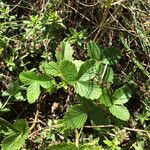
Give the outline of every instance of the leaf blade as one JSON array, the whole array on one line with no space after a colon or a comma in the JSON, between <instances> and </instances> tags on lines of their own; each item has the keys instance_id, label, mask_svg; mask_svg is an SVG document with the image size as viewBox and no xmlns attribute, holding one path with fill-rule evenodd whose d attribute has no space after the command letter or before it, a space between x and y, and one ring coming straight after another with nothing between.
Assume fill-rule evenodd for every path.
<instances>
[{"instance_id":1,"label":"leaf blade","mask_svg":"<svg viewBox=\"0 0 150 150\"><path fill-rule=\"evenodd\" d=\"M121 105L123 106L119 105L121 106L115 105L114 105L110 107L109 110L113 115L119 119L124 120L122 121L126 121L129 120L130 116L130 114L128 110L125 106Z\"/></svg>"},{"instance_id":2,"label":"leaf blade","mask_svg":"<svg viewBox=\"0 0 150 150\"><path fill-rule=\"evenodd\" d=\"M34 103L38 98L40 94L40 84L37 82L35 82L31 84L27 89L27 99L30 104Z\"/></svg>"},{"instance_id":3,"label":"leaf blade","mask_svg":"<svg viewBox=\"0 0 150 150\"><path fill-rule=\"evenodd\" d=\"M81 105L77 106L79 105L75 106L74 106L71 108L69 110L65 115L64 118L64 125L68 128L73 129L78 128L82 128L84 125L87 119L87 114L85 108Z\"/></svg>"}]
</instances>

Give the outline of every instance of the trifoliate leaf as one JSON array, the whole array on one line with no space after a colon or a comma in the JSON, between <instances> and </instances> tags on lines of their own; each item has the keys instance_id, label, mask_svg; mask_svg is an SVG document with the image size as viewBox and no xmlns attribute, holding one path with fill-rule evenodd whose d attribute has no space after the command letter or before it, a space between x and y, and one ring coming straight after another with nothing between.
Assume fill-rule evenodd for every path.
<instances>
[{"instance_id":1,"label":"trifoliate leaf","mask_svg":"<svg viewBox=\"0 0 150 150\"><path fill-rule=\"evenodd\" d=\"M69 111L65 114L64 119L64 126L67 128L73 129L78 128L82 128L84 125L86 121L88 116L87 117L87 113L85 107L84 107L81 105L77 106L73 106L71 109L70 107Z\"/></svg>"},{"instance_id":2,"label":"trifoliate leaf","mask_svg":"<svg viewBox=\"0 0 150 150\"><path fill-rule=\"evenodd\" d=\"M73 52L74 54L73 48L72 48L70 43L68 42L62 42L58 48L56 50L56 55L55 55L57 59L58 62L61 62L66 60L71 61L73 61Z\"/></svg>"},{"instance_id":3,"label":"trifoliate leaf","mask_svg":"<svg viewBox=\"0 0 150 150\"><path fill-rule=\"evenodd\" d=\"M51 91L51 88L52 90L55 84L55 82L52 77L47 76L49 75L43 74L36 74L35 72L31 71L25 71L27 72L22 72L19 77L22 82L26 85L30 85L27 89L27 98L29 103L34 103L38 98L40 94L40 84L43 88L47 88L46 89Z\"/></svg>"},{"instance_id":4,"label":"trifoliate leaf","mask_svg":"<svg viewBox=\"0 0 150 150\"><path fill-rule=\"evenodd\" d=\"M97 63L93 60L88 60L90 61L87 61L83 64L81 66L79 70L77 79L81 81L87 81L95 77L97 72L99 68L99 63Z\"/></svg>"},{"instance_id":5,"label":"trifoliate leaf","mask_svg":"<svg viewBox=\"0 0 150 150\"><path fill-rule=\"evenodd\" d=\"M74 144L70 143L66 144L68 143L62 143L64 144L59 144L50 146L46 149L49 150L78 150L78 149Z\"/></svg>"},{"instance_id":6,"label":"trifoliate leaf","mask_svg":"<svg viewBox=\"0 0 150 150\"><path fill-rule=\"evenodd\" d=\"M77 79L77 69L75 65L76 64L71 63L73 62L67 61L63 61L61 64L61 71L62 75L66 81L70 84L73 82L75 82Z\"/></svg>"},{"instance_id":7,"label":"trifoliate leaf","mask_svg":"<svg viewBox=\"0 0 150 150\"><path fill-rule=\"evenodd\" d=\"M121 105L114 105L110 107L109 110L113 115L120 119L125 121L129 120L130 114L128 110L125 106Z\"/></svg>"},{"instance_id":8,"label":"trifoliate leaf","mask_svg":"<svg viewBox=\"0 0 150 150\"><path fill-rule=\"evenodd\" d=\"M131 96L131 91L128 87L124 86L125 87L122 87L116 90L113 96L113 103L117 105L121 105L125 103L127 103Z\"/></svg>"},{"instance_id":9,"label":"trifoliate leaf","mask_svg":"<svg viewBox=\"0 0 150 150\"><path fill-rule=\"evenodd\" d=\"M31 84L27 89L27 98L29 103L31 104L35 102L38 98L40 94L40 84L37 82L35 82Z\"/></svg>"},{"instance_id":10,"label":"trifoliate leaf","mask_svg":"<svg viewBox=\"0 0 150 150\"><path fill-rule=\"evenodd\" d=\"M29 133L29 129L26 121L24 120L18 120L14 125L15 128L17 128L18 132L11 131L8 133L6 139L5 137L2 143L2 149L5 150L20 150L21 148L25 143L25 141L28 137Z\"/></svg>"},{"instance_id":11,"label":"trifoliate leaf","mask_svg":"<svg viewBox=\"0 0 150 150\"><path fill-rule=\"evenodd\" d=\"M90 81L80 82L78 81L75 86L75 90L79 95L88 99L93 99L91 100L97 99L101 96L102 92L100 87L96 84Z\"/></svg>"}]
</instances>

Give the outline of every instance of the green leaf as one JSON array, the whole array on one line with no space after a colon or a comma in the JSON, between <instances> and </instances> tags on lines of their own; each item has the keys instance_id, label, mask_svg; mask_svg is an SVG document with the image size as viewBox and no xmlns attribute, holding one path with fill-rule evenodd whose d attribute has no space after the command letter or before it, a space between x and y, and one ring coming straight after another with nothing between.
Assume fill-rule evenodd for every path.
<instances>
[{"instance_id":1,"label":"green leaf","mask_svg":"<svg viewBox=\"0 0 150 150\"><path fill-rule=\"evenodd\" d=\"M35 82L46 82L52 79L52 78L47 75L44 74L40 75L42 74L37 74L33 71L25 71L21 73L20 72L19 78L25 85L29 85Z\"/></svg>"},{"instance_id":2,"label":"green leaf","mask_svg":"<svg viewBox=\"0 0 150 150\"><path fill-rule=\"evenodd\" d=\"M111 99L112 99L111 95L107 89L103 89L102 94L100 98L100 103L106 106L107 107L108 107L112 106Z\"/></svg>"},{"instance_id":3,"label":"green leaf","mask_svg":"<svg viewBox=\"0 0 150 150\"><path fill-rule=\"evenodd\" d=\"M64 119L64 124L66 128L74 129L77 128L82 128L84 125L86 121L88 116L87 115L87 111L86 113L85 107L84 107L81 105L77 106L73 106L71 109L70 107L69 111L65 114Z\"/></svg>"},{"instance_id":4,"label":"green leaf","mask_svg":"<svg viewBox=\"0 0 150 150\"><path fill-rule=\"evenodd\" d=\"M114 76L113 71L114 70L110 67L108 65L103 79L104 80L108 82L113 83Z\"/></svg>"},{"instance_id":5,"label":"green leaf","mask_svg":"<svg viewBox=\"0 0 150 150\"><path fill-rule=\"evenodd\" d=\"M121 105L120 106L118 105L114 105L110 107L109 110L113 115L122 120L125 121L129 120L130 116L130 114L128 110L125 106Z\"/></svg>"},{"instance_id":6,"label":"green leaf","mask_svg":"<svg viewBox=\"0 0 150 150\"><path fill-rule=\"evenodd\" d=\"M74 60L73 62L75 65L77 69L77 73L78 72L81 66L84 62L80 60Z\"/></svg>"},{"instance_id":7,"label":"green leaf","mask_svg":"<svg viewBox=\"0 0 150 150\"><path fill-rule=\"evenodd\" d=\"M18 81L13 82L9 83L7 90L7 93L9 93L9 95L14 96L19 90L19 86Z\"/></svg>"},{"instance_id":8,"label":"green leaf","mask_svg":"<svg viewBox=\"0 0 150 150\"><path fill-rule=\"evenodd\" d=\"M90 61L87 61L83 64L82 64L78 73L78 75L77 79L81 81L87 81L95 77L97 72L98 72L99 67L99 63L97 63L93 60L88 60Z\"/></svg>"},{"instance_id":9,"label":"green leaf","mask_svg":"<svg viewBox=\"0 0 150 150\"><path fill-rule=\"evenodd\" d=\"M80 147L79 150L102 150L104 149L100 146L88 145L84 145Z\"/></svg>"},{"instance_id":10,"label":"green leaf","mask_svg":"<svg viewBox=\"0 0 150 150\"><path fill-rule=\"evenodd\" d=\"M75 86L75 90L79 95L88 99L93 99L91 100L97 99L101 96L102 92L100 87L96 84L90 81L80 82L78 81Z\"/></svg>"},{"instance_id":11,"label":"green leaf","mask_svg":"<svg viewBox=\"0 0 150 150\"><path fill-rule=\"evenodd\" d=\"M31 104L35 102L38 98L40 94L40 84L37 82L35 82L31 84L27 89L27 98L29 103Z\"/></svg>"},{"instance_id":12,"label":"green leaf","mask_svg":"<svg viewBox=\"0 0 150 150\"><path fill-rule=\"evenodd\" d=\"M117 105L124 105L122 104L127 103L131 96L131 91L128 87L124 86L125 87L122 87L116 90L113 96L113 103Z\"/></svg>"},{"instance_id":13,"label":"green leaf","mask_svg":"<svg viewBox=\"0 0 150 150\"><path fill-rule=\"evenodd\" d=\"M121 51L115 48L111 47L112 48L108 48L103 51L105 57L108 61L110 65L111 64L112 65L117 63L121 57L122 55L121 56Z\"/></svg>"},{"instance_id":14,"label":"green leaf","mask_svg":"<svg viewBox=\"0 0 150 150\"><path fill-rule=\"evenodd\" d=\"M103 140L103 141L107 146L112 147L113 146L113 142L107 139L108 140Z\"/></svg>"},{"instance_id":15,"label":"green leaf","mask_svg":"<svg viewBox=\"0 0 150 150\"><path fill-rule=\"evenodd\" d=\"M49 80L51 81L44 82L40 82L40 84L45 90L46 88L46 92L49 92L51 95L54 91L55 93L56 87L56 85L55 80Z\"/></svg>"},{"instance_id":16,"label":"green leaf","mask_svg":"<svg viewBox=\"0 0 150 150\"><path fill-rule=\"evenodd\" d=\"M61 64L61 71L62 75L66 81L70 84L72 84L73 81L74 83L77 79L77 69L75 65L76 64L71 63L73 62L67 61L63 61Z\"/></svg>"},{"instance_id":17,"label":"green leaf","mask_svg":"<svg viewBox=\"0 0 150 150\"><path fill-rule=\"evenodd\" d=\"M98 61L102 60L102 56L101 51L102 51L94 41L90 41L87 46L88 50L88 54L90 58L91 57L93 59L100 60Z\"/></svg>"},{"instance_id":18,"label":"green leaf","mask_svg":"<svg viewBox=\"0 0 150 150\"><path fill-rule=\"evenodd\" d=\"M42 74L38 74L38 76L35 72L31 71L25 71L27 72L22 72L19 77L22 82L26 85L30 85L27 89L27 98L29 103L34 103L38 98L40 94L40 85L44 88L45 88L49 91L51 92L53 89L55 85L55 82L52 77L47 76L49 75Z\"/></svg>"},{"instance_id":19,"label":"green leaf","mask_svg":"<svg viewBox=\"0 0 150 150\"><path fill-rule=\"evenodd\" d=\"M68 143L62 143L64 144L59 144L50 146L46 149L49 150L78 150L76 146L74 144L70 143L66 144Z\"/></svg>"},{"instance_id":20,"label":"green leaf","mask_svg":"<svg viewBox=\"0 0 150 150\"><path fill-rule=\"evenodd\" d=\"M105 64L109 64L113 65L111 64L116 64L121 57L121 53L120 50L117 49L112 47L113 48L105 48L107 49L99 48L98 46L94 41L90 41L87 46L88 50L88 55L93 59L97 59L95 60L101 61L101 63Z\"/></svg>"},{"instance_id":21,"label":"green leaf","mask_svg":"<svg viewBox=\"0 0 150 150\"><path fill-rule=\"evenodd\" d=\"M58 62L61 62L66 60L71 61L73 61L73 52L74 54L73 48L72 48L70 43L68 42L63 42L59 45L61 46L57 49L56 54L57 55L55 55Z\"/></svg>"},{"instance_id":22,"label":"green leaf","mask_svg":"<svg viewBox=\"0 0 150 150\"><path fill-rule=\"evenodd\" d=\"M47 62L42 63L41 67L44 73L48 74L49 75L56 76L60 76L60 72L61 74L60 69L60 68L58 64L59 63L57 63L53 61L52 61L48 63L45 63Z\"/></svg>"},{"instance_id":23,"label":"green leaf","mask_svg":"<svg viewBox=\"0 0 150 150\"><path fill-rule=\"evenodd\" d=\"M7 137L5 137L2 143L2 149L5 150L20 150L21 148L25 143L25 141L28 137L29 133L29 129L26 121L24 120L17 120L15 124L14 125L15 129L16 127L18 131L19 132L9 131L9 133L7 133Z\"/></svg>"},{"instance_id":24,"label":"green leaf","mask_svg":"<svg viewBox=\"0 0 150 150\"><path fill-rule=\"evenodd\" d=\"M108 116L104 110L101 110L101 108L97 106L93 107L90 111L89 117L92 122L93 125L95 126L104 125L108 125L109 124L109 120ZM97 127L96 129L98 129Z\"/></svg>"},{"instance_id":25,"label":"green leaf","mask_svg":"<svg viewBox=\"0 0 150 150\"><path fill-rule=\"evenodd\" d=\"M20 72L19 78L21 81L22 82L26 85L30 85L30 84L34 83L37 78L37 76L35 72L33 71L26 71L21 73Z\"/></svg>"}]
</instances>

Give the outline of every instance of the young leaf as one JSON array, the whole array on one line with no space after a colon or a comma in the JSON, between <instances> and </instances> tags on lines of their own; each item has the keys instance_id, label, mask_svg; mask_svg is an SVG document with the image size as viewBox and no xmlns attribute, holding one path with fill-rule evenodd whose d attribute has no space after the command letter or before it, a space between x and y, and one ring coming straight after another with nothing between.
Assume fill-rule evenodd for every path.
<instances>
[{"instance_id":1,"label":"young leaf","mask_svg":"<svg viewBox=\"0 0 150 150\"><path fill-rule=\"evenodd\" d=\"M109 110L113 115L122 120L125 121L129 120L130 114L128 110L125 106L121 105L114 105L110 107Z\"/></svg>"},{"instance_id":2,"label":"young leaf","mask_svg":"<svg viewBox=\"0 0 150 150\"><path fill-rule=\"evenodd\" d=\"M60 47L56 49L56 55L55 55L57 59L58 62L61 62L66 60L71 61L73 61L73 52L74 54L73 48L72 48L70 43L68 42L62 42L60 45Z\"/></svg>"},{"instance_id":3,"label":"young leaf","mask_svg":"<svg viewBox=\"0 0 150 150\"><path fill-rule=\"evenodd\" d=\"M113 96L113 103L117 105L123 105L123 104L128 102L128 101L131 96L131 91L128 87L124 86L125 87L122 87L116 90Z\"/></svg>"},{"instance_id":4,"label":"young leaf","mask_svg":"<svg viewBox=\"0 0 150 150\"><path fill-rule=\"evenodd\" d=\"M49 150L78 150L78 149L74 144L70 143L66 144L68 143L62 143L64 144L59 144L50 146L46 149Z\"/></svg>"},{"instance_id":5,"label":"young leaf","mask_svg":"<svg viewBox=\"0 0 150 150\"><path fill-rule=\"evenodd\" d=\"M95 77L97 72L99 68L99 63L97 63L93 60L88 60L90 61L87 61L83 64L81 66L79 70L77 79L81 81L87 81Z\"/></svg>"},{"instance_id":6,"label":"young leaf","mask_svg":"<svg viewBox=\"0 0 150 150\"><path fill-rule=\"evenodd\" d=\"M5 150L20 150L21 148L25 143L25 141L28 137L29 133L29 129L26 121L24 120L17 120L15 124L14 125L15 128L17 128L18 132L15 132L11 130L11 132L10 130L8 134L7 132L7 137L5 138L4 139L2 143L2 149Z\"/></svg>"},{"instance_id":7,"label":"young leaf","mask_svg":"<svg viewBox=\"0 0 150 150\"><path fill-rule=\"evenodd\" d=\"M93 99L91 100L98 99L100 97L102 92L100 87L96 84L90 81L88 81L82 82L78 81L75 86L75 90L79 95L88 99Z\"/></svg>"},{"instance_id":8,"label":"young leaf","mask_svg":"<svg viewBox=\"0 0 150 150\"><path fill-rule=\"evenodd\" d=\"M87 111L86 113L85 107L84 107L81 105L77 106L73 106L71 109L70 107L69 111L65 114L64 119L64 123L65 127L72 129L78 128L82 128L84 125L86 121L88 116L87 115Z\"/></svg>"},{"instance_id":9,"label":"young leaf","mask_svg":"<svg viewBox=\"0 0 150 150\"><path fill-rule=\"evenodd\" d=\"M47 62L42 63L41 67L44 73L48 74L49 75L56 76L60 76L60 72L61 74L60 69L60 68L58 64L59 63L57 63L53 61L52 61L48 63L45 63Z\"/></svg>"},{"instance_id":10,"label":"young leaf","mask_svg":"<svg viewBox=\"0 0 150 150\"><path fill-rule=\"evenodd\" d=\"M77 68L76 67L72 62L68 61L63 61L61 64L61 71L62 75L67 82L70 83L75 82L77 78Z\"/></svg>"},{"instance_id":11,"label":"young leaf","mask_svg":"<svg viewBox=\"0 0 150 150\"><path fill-rule=\"evenodd\" d=\"M35 102L38 98L40 94L40 84L37 82L35 82L31 84L27 89L27 98L29 103L31 104Z\"/></svg>"}]
</instances>

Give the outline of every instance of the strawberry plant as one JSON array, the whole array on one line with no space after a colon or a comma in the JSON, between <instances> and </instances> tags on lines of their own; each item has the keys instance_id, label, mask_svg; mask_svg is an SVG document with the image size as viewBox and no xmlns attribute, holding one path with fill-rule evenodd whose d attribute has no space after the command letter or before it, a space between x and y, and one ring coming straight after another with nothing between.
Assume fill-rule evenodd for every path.
<instances>
[{"instance_id":1,"label":"strawberry plant","mask_svg":"<svg viewBox=\"0 0 150 150\"><path fill-rule=\"evenodd\" d=\"M78 60L74 60L73 55L73 49L70 43L64 40L60 45L56 52L55 56L57 61L43 62L40 67L42 72L37 74L33 70L20 73L19 77L22 82L27 86L27 98L29 103L34 103L38 98L40 94L40 87L44 88L48 92L51 94L60 88L68 89L69 86L73 87L79 102L80 103L71 107L68 112L66 112L63 120L61 125L64 126L64 130L82 129L84 126L88 118L95 124L103 124L103 121L97 123L96 119L106 120L107 115L103 113L103 109L110 112L114 116L121 120L126 121L130 119L130 114L128 110L123 104L127 103L131 96L131 92L127 86L124 86L118 89L112 94L108 88L104 87L104 83L109 84L113 83L113 70L110 65L116 64L119 59L121 58L121 54L119 50L114 48L107 48L109 49L100 48L95 42L91 41L87 44L89 60L85 61ZM61 78L58 83L57 78ZM89 103L92 106L88 107ZM106 125L109 121L108 119ZM78 143L76 146L78 147ZM101 118L98 117L101 116Z\"/></svg>"},{"instance_id":2,"label":"strawberry plant","mask_svg":"<svg viewBox=\"0 0 150 150\"><path fill-rule=\"evenodd\" d=\"M0 104L0 149L5 150L23 150L28 149L53 150L108 150L131 149L135 150L142 149L149 150L150 128L149 123L150 117L149 86L149 44L149 2L139 0L125 1L114 1L110 0L96 1L78 1L80 0L71 1L45 0L41 1L37 0L33 1L15 0L11 1L3 0L0 3Z\"/></svg>"}]
</instances>

